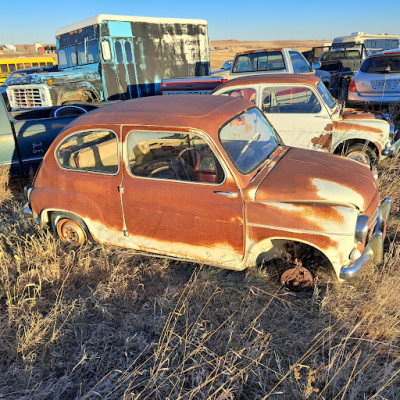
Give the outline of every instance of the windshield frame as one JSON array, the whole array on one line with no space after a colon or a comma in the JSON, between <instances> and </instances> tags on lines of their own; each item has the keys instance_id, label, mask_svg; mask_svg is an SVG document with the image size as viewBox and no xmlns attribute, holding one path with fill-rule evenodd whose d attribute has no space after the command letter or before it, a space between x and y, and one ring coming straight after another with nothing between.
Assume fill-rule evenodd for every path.
<instances>
[{"instance_id":1,"label":"windshield frame","mask_svg":"<svg viewBox=\"0 0 400 400\"><path fill-rule=\"evenodd\" d=\"M319 81L317 84L317 88L318 92L322 98L324 102L329 108L331 110L333 110L338 103L337 102L333 97L322 81ZM325 94L326 94L328 99L331 100L332 104L332 106L329 104L324 95ZM321 92L320 88L321 86L322 90Z\"/></svg>"},{"instance_id":2,"label":"windshield frame","mask_svg":"<svg viewBox=\"0 0 400 400\"><path fill-rule=\"evenodd\" d=\"M260 165L264 164L269 157L273 154L278 147L284 144L280 136L261 110L257 106L252 106L247 109L242 111L234 116L228 120L219 128L218 133L218 137L219 143L233 165L235 169L243 175L249 175L253 172L259 169ZM221 133L223 129L235 119L252 110L257 110L260 116L267 124L271 131L271 137L273 137L276 145L261 159L248 170L243 170L237 165L236 160L232 158L231 152L229 152L225 145L223 140L221 140ZM248 142L247 142L243 149L248 146ZM246 151L249 149L247 147Z\"/></svg>"}]
</instances>

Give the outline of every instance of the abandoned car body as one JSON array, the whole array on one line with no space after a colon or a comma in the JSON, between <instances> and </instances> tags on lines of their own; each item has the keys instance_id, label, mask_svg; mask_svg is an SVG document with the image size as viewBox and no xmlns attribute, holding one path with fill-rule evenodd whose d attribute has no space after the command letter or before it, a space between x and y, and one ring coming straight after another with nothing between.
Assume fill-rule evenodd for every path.
<instances>
[{"instance_id":1,"label":"abandoned car body","mask_svg":"<svg viewBox=\"0 0 400 400\"><path fill-rule=\"evenodd\" d=\"M379 262L382 258L382 245L391 202L388 198L379 206L379 196L372 173L366 166L337 156L284 146L260 110L248 101L220 96L158 96L122 102L86 114L70 124L59 136L46 154L32 186L26 188L26 213L34 216L42 226L51 225L63 241L80 244L91 238L100 242L126 247L156 255L163 255L238 270L257 264L261 257L268 260L297 243L322 252L331 263L338 277L346 278L357 275L369 261Z\"/></svg>"},{"instance_id":2,"label":"abandoned car body","mask_svg":"<svg viewBox=\"0 0 400 400\"><path fill-rule=\"evenodd\" d=\"M394 126L391 122L387 121L382 113L351 109L343 109L332 97L321 81L317 77L301 74L290 75L263 75L243 77L228 81L220 85L212 94L240 97L251 101L261 109L287 145L344 155L349 158L371 165L385 156L398 154L400 146L400 141Z\"/></svg>"}]
</instances>

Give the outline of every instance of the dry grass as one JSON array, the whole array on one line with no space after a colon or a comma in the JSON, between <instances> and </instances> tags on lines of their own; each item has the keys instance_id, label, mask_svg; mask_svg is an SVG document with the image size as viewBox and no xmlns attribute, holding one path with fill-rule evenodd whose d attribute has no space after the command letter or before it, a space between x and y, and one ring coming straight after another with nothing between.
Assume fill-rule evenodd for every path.
<instances>
[{"instance_id":1,"label":"dry grass","mask_svg":"<svg viewBox=\"0 0 400 400\"><path fill-rule=\"evenodd\" d=\"M182 263L143 258L98 245L73 250L63 245L49 232L41 231L21 214L23 181L17 181L10 187L4 172L0 179L0 399L302 399L400 399L400 298L398 289L400 253L398 233L400 218L398 211L400 195L399 160L388 161L380 171L379 185L382 195L395 199L388 234L387 255L383 264L370 270L364 277L353 283L320 282L310 294L293 294L281 289L277 281L268 275L268 269L256 269L240 273Z\"/></svg>"}]
</instances>

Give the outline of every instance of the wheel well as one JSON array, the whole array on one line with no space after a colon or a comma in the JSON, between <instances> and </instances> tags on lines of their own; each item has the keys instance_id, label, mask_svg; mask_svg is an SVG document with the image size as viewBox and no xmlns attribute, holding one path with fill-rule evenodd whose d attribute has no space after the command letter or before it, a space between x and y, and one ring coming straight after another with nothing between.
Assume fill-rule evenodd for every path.
<instances>
[{"instance_id":1,"label":"wheel well","mask_svg":"<svg viewBox=\"0 0 400 400\"><path fill-rule=\"evenodd\" d=\"M86 224L82 218L75 214L69 212L63 211L57 211L53 210L55 211L49 211L45 214L47 214L46 220L47 218L47 224L52 230L56 232L56 224L60 218L68 218L80 224L85 231L89 242L93 242L94 240Z\"/></svg>"},{"instance_id":2,"label":"wheel well","mask_svg":"<svg viewBox=\"0 0 400 400\"><path fill-rule=\"evenodd\" d=\"M271 239L272 249L264 253L259 254L256 260L256 264L259 266L266 262L272 261L274 258L279 260L272 263L280 269L285 268L289 263L293 264L296 259L302 263L304 267L310 270L314 275L321 266L328 274L332 274L336 275L333 265L322 251L308 243L285 239ZM276 271L281 273L284 271Z\"/></svg>"},{"instance_id":3,"label":"wheel well","mask_svg":"<svg viewBox=\"0 0 400 400\"><path fill-rule=\"evenodd\" d=\"M79 102L88 103L96 101L98 101L98 97L97 96L92 90L86 89L78 89L80 90L76 90L69 92L64 92L61 97L61 99L59 103L62 105L66 105L75 103Z\"/></svg>"},{"instance_id":4,"label":"wheel well","mask_svg":"<svg viewBox=\"0 0 400 400\"><path fill-rule=\"evenodd\" d=\"M346 153L348 149L352 146L356 144L361 144L366 146L370 148L375 153L378 158L379 154L379 151L377 147L374 143L367 140L359 139L349 139L339 144L335 149L333 153L334 154L345 156Z\"/></svg>"}]
</instances>

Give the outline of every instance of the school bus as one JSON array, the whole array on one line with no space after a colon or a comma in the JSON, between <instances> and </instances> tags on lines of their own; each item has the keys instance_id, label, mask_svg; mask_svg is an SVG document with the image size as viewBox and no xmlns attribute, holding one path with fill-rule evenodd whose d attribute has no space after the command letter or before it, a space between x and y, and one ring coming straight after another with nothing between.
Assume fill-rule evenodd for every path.
<instances>
[{"instance_id":1,"label":"school bus","mask_svg":"<svg viewBox=\"0 0 400 400\"><path fill-rule=\"evenodd\" d=\"M0 58L0 85L4 82L10 73L18 69L37 67L46 66L52 66L56 63L52 57L16 57L14 58Z\"/></svg>"}]
</instances>

